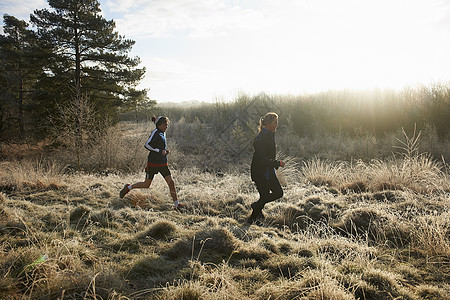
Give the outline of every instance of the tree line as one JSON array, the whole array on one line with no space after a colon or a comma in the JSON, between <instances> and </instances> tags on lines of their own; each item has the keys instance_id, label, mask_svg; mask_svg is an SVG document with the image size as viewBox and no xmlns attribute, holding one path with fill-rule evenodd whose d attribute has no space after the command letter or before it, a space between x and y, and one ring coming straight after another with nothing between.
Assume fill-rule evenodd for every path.
<instances>
[{"instance_id":1,"label":"tree line","mask_svg":"<svg viewBox=\"0 0 450 300\"><path fill-rule=\"evenodd\" d=\"M157 110L175 120L183 118L189 122L196 120L200 123L209 124L219 133L229 128L229 122L239 116L241 120L250 121L250 126L255 130L260 116L269 111L276 111L280 116L280 127L289 126L298 137L321 137L329 135L346 135L350 137L358 137L370 135L379 138L398 132L403 128L411 134L415 129L423 131L433 131L439 140L448 140L450 136L450 82L402 88L402 90L378 89L358 91L354 90L339 90L301 95L269 95L262 93L255 95L240 94L233 102L200 103L192 106L172 105L161 105ZM132 120L134 116L128 113L128 120ZM141 119L145 119L146 115L141 115Z\"/></svg>"},{"instance_id":2,"label":"tree line","mask_svg":"<svg viewBox=\"0 0 450 300\"><path fill-rule=\"evenodd\" d=\"M101 130L117 122L119 110L136 109L140 107L153 107L156 101L149 100L146 89L138 89L137 85L145 74L145 67L139 67L140 61L139 57L130 57L129 54L135 42L120 35L115 29L115 21L102 18L100 4L97 0L48 0L50 9L35 9L28 22L9 15L4 15L4 33L0 35L0 141L46 137L58 126L68 126L73 132L72 136L78 143L82 143L84 133L90 130Z\"/></svg>"}]
</instances>

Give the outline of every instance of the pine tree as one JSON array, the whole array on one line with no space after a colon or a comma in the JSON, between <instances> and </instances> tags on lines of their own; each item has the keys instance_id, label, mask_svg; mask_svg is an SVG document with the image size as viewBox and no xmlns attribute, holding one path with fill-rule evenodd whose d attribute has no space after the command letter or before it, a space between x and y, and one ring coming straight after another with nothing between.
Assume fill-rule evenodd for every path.
<instances>
[{"instance_id":1,"label":"pine tree","mask_svg":"<svg viewBox=\"0 0 450 300\"><path fill-rule=\"evenodd\" d=\"M115 30L115 21L105 19L101 16L100 3L96 0L48 0L51 9L44 9L36 10L30 17L31 22L36 26L39 37L53 48L53 54L48 58L47 83L43 83L51 93L55 102L61 103L72 99L75 92L88 95L95 108L105 115L114 116L116 112L116 108L132 100L128 95L136 95L136 85L142 78L145 72L145 68L138 68L140 61L138 57L130 58L128 54L135 42L120 36ZM146 95L146 90L137 91L141 98Z\"/></svg>"},{"instance_id":2,"label":"pine tree","mask_svg":"<svg viewBox=\"0 0 450 300\"><path fill-rule=\"evenodd\" d=\"M0 109L1 113L0 124L0 131L5 138L5 132L8 137L18 136L23 139L25 136L26 124L25 119L29 120L27 113L27 109L31 103L31 96L34 91L34 87L42 70L42 65L43 61L39 59L44 50L39 44L34 32L28 28L28 23L24 21L8 15L4 15L4 35L0 35L0 80L1 84L0 95Z\"/></svg>"}]
</instances>

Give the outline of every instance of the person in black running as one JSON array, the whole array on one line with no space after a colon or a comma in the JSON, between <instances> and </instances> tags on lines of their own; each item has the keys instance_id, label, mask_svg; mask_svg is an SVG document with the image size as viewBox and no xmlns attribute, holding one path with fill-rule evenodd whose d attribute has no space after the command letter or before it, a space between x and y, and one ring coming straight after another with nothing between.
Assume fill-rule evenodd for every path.
<instances>
[{"instance_id":1,"label":"person in black running","mask_svg":"<svg viewBox=\"0 0 450 300\"><path fill-rule=\"evenodd\" d=\"M159 116L158 118L152 117L152 121L155 123L156 127L151 133L149 138L145 144L145 148L149 151L148 160L146 168L146 174L145 181L136 183L131 185L126 183L124 187L120 192L120 198L122 198L131 190L137 188L149 188L151 184L155 174L159 173L163 176L169 187L174 206L176 208L182 208L186 205L179 203L175 186L171 173L168 167L168 161L167 157L170 152L166 148L166 135L165 133L168 127L169 119L163 116Z\"/></svg>"},{"instance_id":2,"label":"person in black running","mask_svg":"<svg viewBox=\"0 0 450 300\"><path fill-rule=\"evenodd\" d=\"M264 218L262 211L266 203L273 201L282 197L283 195L283 191L275 172L275 169L285 166L285 162L276 159L275 132L278 126L278 116L275 112L270 112L260 119L259 132L253 143L254 152L251 164L251 177L255 184L260 196L259 200L251 204L252 213L248 219L248 223L252 223L256 221Z\"/></svg>"}]
</instances>

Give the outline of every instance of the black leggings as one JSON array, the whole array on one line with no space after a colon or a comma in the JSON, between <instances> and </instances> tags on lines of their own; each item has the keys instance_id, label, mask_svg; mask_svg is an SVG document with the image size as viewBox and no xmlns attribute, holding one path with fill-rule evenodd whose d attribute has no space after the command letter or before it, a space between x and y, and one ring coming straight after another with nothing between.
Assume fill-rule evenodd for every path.
<instances>
[{"instance_id":1,"label":"black leggings","mask_svg":"<svg viewBox=\"0 0 450 300\"><path fill-rule=\"evenodd\" d=\"M262 210L265 204L271 202L280 198L283 196L283 191L281 186L276 176L270 176L268 180L265 179L256 181L255 182L256 187L260 195L260 199L254 205L256 210Z\"/></svg>"}]
</instances>

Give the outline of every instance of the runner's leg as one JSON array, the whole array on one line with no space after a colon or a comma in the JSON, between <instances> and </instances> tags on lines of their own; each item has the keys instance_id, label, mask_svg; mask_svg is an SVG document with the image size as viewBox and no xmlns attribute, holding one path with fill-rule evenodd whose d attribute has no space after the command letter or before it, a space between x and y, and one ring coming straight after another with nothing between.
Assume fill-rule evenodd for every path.
<instances>
[{"instance_id":1,"label":"runner's leg","mask_svg":"<svg viewBox=\"0 0 450 300\"><path fill-rule=\"evenodd\" d=\"M170 193L172 198L174 202L179 200L178 199L177 194L174 181L173 180L171 175L169 175L165 177L164 178L169 187Z\"/></svg>"}]
</instances>

